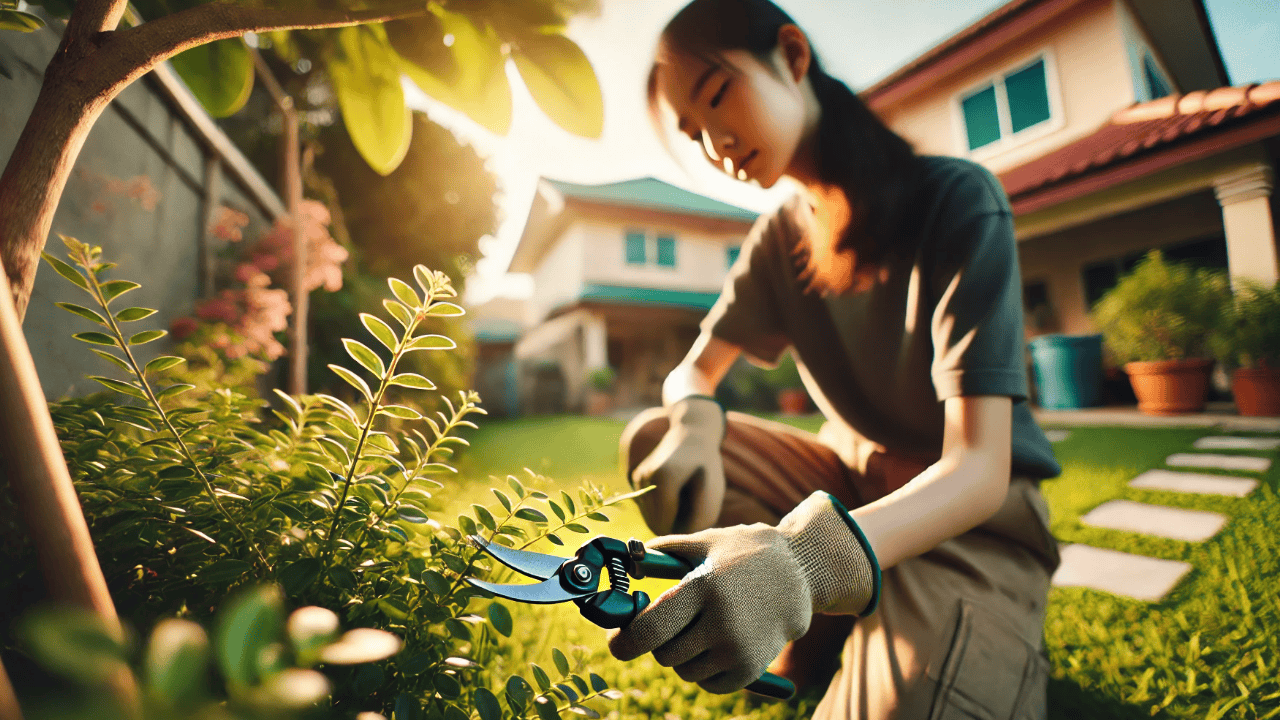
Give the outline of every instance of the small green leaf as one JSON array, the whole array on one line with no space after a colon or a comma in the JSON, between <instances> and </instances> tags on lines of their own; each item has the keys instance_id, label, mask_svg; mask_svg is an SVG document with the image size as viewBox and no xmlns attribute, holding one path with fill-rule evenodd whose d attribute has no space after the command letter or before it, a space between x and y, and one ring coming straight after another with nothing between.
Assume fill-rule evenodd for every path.
<instances>
[{"instance_id":1,"label":"small green leaf","mask_svg":"<svg viewBox=\"0 0 1280 720\"><path fill-rule=\"evenodd\" d=\"M140 332L129 338L128 344L132 346L145 344L166 336L168 332L164 330L150 330Z\"/></svg>"},{"instance_id":2,"label":"small green leaf","mask_svg":"<svg viewBox=\"0 0 1280 720\"><path fill-rule=\"evenodd\" d=\"M399 518L415 524L424 524L428 522L427 516L419 509L410 505L402 505L396 509Z\"/></svg>"},{"instance_id":3,"label":"small green leaf","mask_svg":"<svg viewBox=\"0 0 1280 720\"><path fill-rule=\"evenodd\" d=\"M443 595L447 594L450 588L450 584L442 574L437 571L432 569L428 569L423 572L421 579L423 583L429 591L436 595Z\"/></svg>"},{"instance_id":4,"label":"small green leaf","mask_svg":"<svg viewBox=\"0 0 1280 720\"><path fill-rule=\"evenodd\" d=\"M526 495L526 491L522 483L518 479L513 476L508 476L507 479L509 485L519 498L523 499Z\"/></svg>"},{"instance_id":5,"label":"small green leaf","mask_svg":"<svg viewBox=\"0 0 1280 720\"><path fill-rule=\"evenodd\" d=\"M414 373L407 372L397 374L390 379L389 384L413 389L426 390L428 391L437 389L435 384L421 375Z\"/></svg>"},{"instance_id":6,"label":"small green leaf","mask_svg":"<svg viewBox=\"0 0 1280 720\"><path fill-rule=\"evenodd\" d=\"M522 508L516 512L516 517L522 519L539 523L545 523L548 521L545 514L533 508L529 508Z\"/></svg>"},{"instance_id":7,"label":"small green leaf","mask_svg":"<svg viewBox=\"0 0 1280 720\"><path fill-rule=\"evenodd\" d=\"M178 383L162 390L157 396L157 401L163 401L188 391L194 389L194 385L183 383Z\"/></svg>"},{"instance_id":8,"label":"small green leaf","mask_svg":"<svg viewBox=\"0 0 1280 720\"><path fill-rule=\"evenodd\" d=\"M214 563L203 569L199 574L202 579L210 584L221 585L228 585L252 569L250 563L234 558L225 558Z\"/></svg>"},{"instance_id":9,"label":"small green leaf","mask_svg":"<svg viewBox=\"0 0 1280 720\"><path fill-rule=\"evenodd\" d=\"M599 693L608 689L608 684L602 677L594 673L589 673L590 684L593 691Z\"/></svg>"},{"instance_id":10,"label":"small green leaf","mask_svg":"<svg viewBox=\"0 0 1280 720\"><path fill-rule=\"evenodd\" d=\"M126 361L111 353L93 348L92 352L109 361L127 373L133 375L133 369Z\"/></svg>"},{"instance_id":11,"label":"small green leaf","mask_svg":"<svg viewBox=\"0 0 1280 720\"><path fill-rule=\"evenodd\" d=\"M97 382L114 391L139 399L146 399L142 390L129 383L100 376L91 376L88 378Z\"/></svg>"},{"instance_id":12,"label":"small green leaf","mask_svg":"<svg viewBox=\"0 0 1280 720\"><path fill-rule=\"evenodd\" d=\"M530 32L522 34L513 50L512 58L527 88L541 109L560 127L573 133L588 138L599 138L603 125L603 101L600 87L590 63L583 51L570 39L557 33Z\"/></svg>"},{"instance_id":13,"label":"small green leaf","mask_svg":"<svg viewBox=\"0 0 1280 720\"><path fill-rule=\"evenodd\" d=\"M83 289L90 290L87 279L76 269L63 261L58 259L47 253L41 253L42 258L47 262L62 276Z\"/></svg>"},{"instance_id":14,"label":"small green leaf","mask_svg":"<svg viewBox=\"0 0 1280 720\"><path fill-rule=\"evenodd\" d=\"M552 697L540 696L535 699L535 707L540 719L541 720L558 720L560 716L556 708L556 703Z\"/></svg>"},{"instance_id":15,"label":"small green leaf","mask_svg":"<svg viewBox=\"0 0 1280 720\"><path fill-rule=\"evenodd\" d=\"M413 314L402 304L394 300L388 299L383 299L383 305L388 311L406 330L412 322L413 318Z\"/></svg>"},{"instance_id":16,"label":"small green leaf","mask_svg":"<svg viewBox=\"0 0 1280 720\"><path fill-rule=\"evenodd\" d=\"M563 522L566 518L565 513L559 505L553 501L548 501L549 506L558 519Z\"/></svg>"},{"instance_id":17,"label":"small green leaf","mask_svg":"<svg viewBox=\"0 0 1280 720\"><path fill-rule=\"evenodd\" d=\"M571 680L578 689L579 692L583 695L590 694L591 691L586 681L577 674L571 676Z\"/></svg>"},{"instance_id":18,"label":"small green leaf","mask_svg":"<svg viewBox=\"0 0 1280 720\"><path fill-rule=\"evenodd\" d=\"M465 315L466 311L458 305L451 303L442 301L433 303L427 310L427 315L434 317L453 317Z\"/></svg>"},{"instance_id":19,"label":"small green leaf","mask_svg":"<svg viewBox=\"0 0 1280 720\"><path fill-rule=\"evenodd\" d=\"M476 514L477 518L484 527L491 531L496 531L497 527L497 523L488 509L481 505L475 504L472 507Z\"/></svg>"},{"instance_id":20,"label":"small green leaf","mask_svg":"<svg viewBox=\"0 0 1280 720\"><path fill-rule=\"evenodd\" d=\"M208 113L215 118L224 118L236 113L245 105L251 93L254 80L254 62L247 46L241 38L230 38L199 45L169 58L172 65Z\"/></svg>"},{"instance_id":21,"label":"small green leaf","mask_svg":"<svg viewBox=\"0 0 1280 720\"><path fill-rule=\"evenodd\" d=\"M99 286L105 303L109 303L116 298L128 292L141 287L138 283L124 280L117 280L104 283Z\"/></svg>"},{"instance_id":22,"label":"small green leaf","mask_svg":"<svg viewBox=\"0 0 1280 720\"><path fill-rule=\"evenodd\" d=\"M530 663L532 670L536 682L541 691L545 692L551 689L551 685L549 678L544 670L535 663Z\"/></svg>"},{"instance_id":23,"label":"small green leaf","mask_svg":"<svg viewBox=\"0 0 1280 720\"><path fill-rule=\"evenodd\" d=\"M215 633L215 645L221 669L228 682L235 687L246 688L256 684L258 679L258 660L269 645L277 641L283 630L283 610L284 598L277 587L263 586L238 595L219 613Z\"/></svg>"},{"instance_id":24,"label":"small green leaf","mask_svg":"<svg viewBox=\"0 0 1280 720\"><path fill-rule=\"evenodd\" d=\"M369 387L362 378L352 372L344 367L334 364L329 364L328 367L336 374L356 389L361 392L366 401L373 403L373 396Z\"/></svg>"},{"instance_id":25,"label":"small green leaf","mask_svg":"<svg viewBox=\"0 0 1280 720\"><path fill-rule=\"evenodd\" d=\"M336 33L340 52L331 56L327 65L328 73L334 87L343 118L353 144L372 169L386 177L399 165L407 153L411 141L412 123L400 82L399 59L388 43L384 29L379 25L345 27Z\"/></svg>"},{"instance_id":26,"label":"small green leaf","mask_svg":"<svg viewBox=\"0 0 1280 720\"><path fill-rule=\"evenodd\" d=\"M434 686L441 696L447 699L457 699L461 694L461 685L453 676L442 673L435 676L434 681Z\"/></svg>"},{"instance_id":27,"label":"small green leaf","mask_svg":"<svg viewBox=\"0 0 1280 720\"><path fill-rule=\"evenodd\" d=\"M279 573L279 579L286 592L291 596L309 588L318 580L321 570L320 561L315 558L301 558L285 566Z\"/></svg>"},{"instance_id":28,"label":"small green leaf","mask_svg":"<svg viewBox=\"0 0 1280 720\"><path fill-rule=\"evenodd\" d=\"M511 616L508 609L503 605L497 602L490 603L487 613L490 621L494 628L505 637L510 637L513 631L513 624Z\"/></svg>"},{"instance_id":29,"label":"small green leaf","mask_svg":"<svg viewBox=\"0 0 1280 720\"><path fill-rule=\"evenodd\" d=\"M513 709L519 708L523 708L528 701L529 693L530 689L526 680L522 677L518 675L512 675L508 680L505 686L505 690L508 697L508 702L514 704Z\"/></svg>"},{"instance_id":30,"label":"small green leaf","mask_svg":"<svg viewBox=\"0 0 1280 720\"><path fill-rule=\"evenodd\" d=\"M362 366L377 378L381 378L385 373L385 366L382 360L374 351L358 341L351 339L345 338L341 340L348 354Z\"/></svg>"},{"instance_id":31,"label":"small green leaf","mask_svg":"<svg viewBox=\"0 0 1280 720\"><path fill-rule=\"evenodd\" d=\"M604 522L608 522L609 520L608 516L602 513L598 512L593 512L587 515L587 517L593 520Z\"/></svg>"},{"instance_id":32,"label":"small green leaf","mask_svg":"<svg viewBox=\"0 0 1280 720\"><path fill-rule=\"evenodd\" d=\"M496 697L491 691L483 687L475 689L473 696L473 702L480 717L480 720L501 720L501 709Z\"/></svg>"},{"instance_id":33,"label":"small green leaf","mask_svg":"<svg viewBox=\"0 0 1280 720\"><path fill-rule=\"evenodd\" d=\"M569 674L569 663L562 651L557 648L552 648L552 654L553 660L556 667L562 677Z\"/></svg>"},{"instance_id":34,"label":"small green leaf","mask_svg":"<svg viewBox=\"0 0 1280 720\"><path fill-rule=\"evenodd\" d=\"M88 308L73 303L65 302L58 302L54 304L60 308L94 322L105 327L108 326L107 321L98 313Z\"/></svg>"},{"instance_id":35,"label":"small green leaf","mask_svg":"<svg viewBox=\"0 0 1280 720\"><path fill-rule=\"evenodd\" d=\"M419 420L423 417L418 411L405 406L392 404L393 405L384 405L379 408L378 412L385 415L399 419L410 420Z\"/></svg>"},{"instance_id":36,"label":"small green leaf","mask_svg":"<svg viewBox=\"0 0 1280 720\"><path fill-rule=\"evenodd\" d=\"M575 516L576 512L576 508L573 499L568 494L562 490L561 495L562 499L570 514Z\"/></svg>"},{"instance_id":37,"label":"small green leaf","mask_svg":"<svg viewBox=\"0 0 1280 720\"><path fill-rule=\"evenodd\" d=\"M73 334L73 337L84 342L94 344L108 346L118 346L116 339L109 335L100 332L92 331Z\"/></svg>"},{"instance_id":38,"label":"small green leaf","mask_svg":"<svg viewBox=\"0 0 1280 720\"><path fill-rule=\"evenodd\" d=\"M585 534L591 532L588 528L582 525L574 523L570 523L565 526L567 530L578 533Z\"/></svg>"},{"instance_id":39,"label":"small green leaf","mask_svg":"<svg viewBox=\"0 0 1280 720\"><path fill-rule=\"evenodd\" d=\"M122 322L131 322L143 319L149 317L157 312L153 309L137 307L131 307L119 311L115 316L116 320Z\"/></svg>"},{"instance_id":40,"label":"small green leaf","mask_svg":"<svg viewBox=\"0 0 1280 720\"><path fill-rule=\"evenodd\" d=\"M575 689L570 685L561 683L554 685L556 689L560 690L571 703L575 703L578 699L578 695Z\"/></svg>"},{"instance_id":41,"label":"small green leaf","mask_svg":"<svg viewBox=\"0 0 1280 720\"><path fill-rule=\"evenodd\" d=\"M388 279L389 286L395 296L410 310L415 311L421 307L422 302L411 286L399 279L393 277Z\"/></svg>"},{"instance_id":42,"label":"small green leaf","mask_svg":"<svg viewBox=\"0 0 1280 720\"><path fill-rule=\"evenodd\" d=\"M204 630L195 622L178 619L166 619L161 621L152 632L145 655L146 689L153 699L160 700L172 707L186 706L199 699L207 692L206 677L209 655L209 640Z\"/></svg>"},{"instance_id":43,"label":"small green leaf","mask_svg":"<svg viewBox=\"0 0 1280 720\"><path fill-rule=\"evenodd\" d=\"M398 342L398 340L392 328L379 318L368 313L360 313L359 316L361 321L367 330L381 343L390 351L394 352Z\"/></svg>"},{"instance_id":44,"label":"small green leaf","mask_svg":"<svg viewBox=\"0 0 1280 720\"><path fill-rule=\"evenodd\" d=\"M493 487L491 490L505 510L509 513L512 511L512 505L510 500L503 492Z\"/></svg>"},{"instance_id":45,"label":"small green leaf","mask_svg":"<svg viewBox=\"0 0 1280 720\"><path fill-rule=\"evenodd\" d=\"M17 10L5 9L0 9L0 30L14 30L24 32L31 32L44 27L44 21L38 16Z\"/></svg>"},{"instance_id":46,"label":"small green leaf","mask_svg":"<svg viewBox=\"0 0 1280 720\"><path fill-rule=\"evenodd\" d=\"M545 536L549 541L558 546L564 546L564 541L560 539L557 535L553 534L549 534Z\"/></svg>"},{"instance_id":47,"label":"small green leaf","mask_svg":"<svg viewBox=\"0 0 1280 720\"><path fill-rule=\"evenodd\" d=\"M409 344L406 348L406 351L421 350L449 350L457 347L456 343L451 339L443 335L429 334L416 337Z\"/></svg>"},{"instance_id":48,"label":"small green leaf","mask_svg":"<svg viewBox=\"0 0 1280 720\"><path fill-rule=\"evenodd\" d=\"M173 356L159 356L148 362L144 369L145 373L161 372L187 362L184 358Z\"/></svg>"}]
</instances>

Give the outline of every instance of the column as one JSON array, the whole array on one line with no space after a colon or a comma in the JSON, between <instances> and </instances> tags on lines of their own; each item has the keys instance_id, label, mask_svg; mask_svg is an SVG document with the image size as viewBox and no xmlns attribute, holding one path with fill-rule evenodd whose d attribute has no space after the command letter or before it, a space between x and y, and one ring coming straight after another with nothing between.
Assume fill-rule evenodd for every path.
<instances>
[{"instance_id":1,"label":"column","mask_svg":"<svg viewBox=\"0 0 1280 720\"><path fill-rule=\"evenodd\" d=\"M1270 285L1280 279L1280 259L1277 251L1275 222L1271 209L1271 196L1274 185L1274 172L1268 163L1255 163L1237 169L1216 179L1214 184L1216 196L1222 208L1224 230L1226 237L1229 271L1233 284L1240 278L1248 277Z\"/></svg>"}]
</instances>

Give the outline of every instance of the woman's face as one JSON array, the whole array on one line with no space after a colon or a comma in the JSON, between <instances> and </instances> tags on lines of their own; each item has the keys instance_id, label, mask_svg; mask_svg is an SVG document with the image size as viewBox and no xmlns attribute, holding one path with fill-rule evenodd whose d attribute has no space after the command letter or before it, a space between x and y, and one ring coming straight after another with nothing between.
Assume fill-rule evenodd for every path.
<instances>
[{"instance_id":1,"label":"woman's face","mask_svg":"<svg viewBox=\"0 0 1280 720\"><path fill-rule=\"evenodd\" d=\"M774 53L771 64L763 63L748 51L725 51L717 61L709 61L670 45L664 40L658 52L655 93L660 110L681 134L700 144L709 161L731 176L744 181L754 181L767 189L789 173L808 124L808 113L801 85L783 58L782 45Z\"/></svg>"}]
</instances>

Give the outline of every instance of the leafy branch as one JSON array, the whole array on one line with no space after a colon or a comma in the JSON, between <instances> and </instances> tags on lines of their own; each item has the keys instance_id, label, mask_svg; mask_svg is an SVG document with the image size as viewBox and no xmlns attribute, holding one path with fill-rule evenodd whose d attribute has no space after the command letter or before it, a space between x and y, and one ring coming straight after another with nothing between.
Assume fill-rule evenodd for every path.
<instances>
[{"instance_id":1,"label":"leafy branch","mask_svg":"<svg viewBox=\"0 0 1280 720\"><path fill-rule=\"evenodd\" d=\"M167 335L165 330L144 330L126 339L119 323L137 321L154 315L156 310L131 306L113 314L110 309L111 302L122 295L139 287L138 283L122 280L100 282L98 274L115 266L111 263L100 263L101 248L83 243L73 238L60 235L69 252L69 257L84 270L83 274L66 263L46 253L41 255L58 273L89 294L106 315L73 303L59 302L57 306L108 329L111 335L95 331L78 333L72 336L89 344L121 348L125 356L124 360L110 351L94 349L95 353L134 376L135 381L124 382L100 376L90 377L110 389L149 403L176 442L182 455L200 480L213 505L239 533L247 546L255 555L263 570L270 571L271 565L245 529L220 502L217 490L196 459L161 402L194 387L186 384L174 384L157 394L146 377L148 373L158 373L186 362L183 358L162 355L153 359L141 368L130 347L151 342Z\"/></svg>"}]
</instances>

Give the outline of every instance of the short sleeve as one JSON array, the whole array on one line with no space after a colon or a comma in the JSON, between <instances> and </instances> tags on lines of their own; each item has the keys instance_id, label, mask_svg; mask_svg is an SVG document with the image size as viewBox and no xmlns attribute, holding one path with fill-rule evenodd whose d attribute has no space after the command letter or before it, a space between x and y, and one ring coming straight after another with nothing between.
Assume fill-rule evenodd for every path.
<instances>
[{"instance_id":1,"label":"short sleeve","mask_svg":"<svg viewBox=\"0 0 1280 720\"><path fill-rule=\"evenodd\" d=\"M934 352L931 374L939 402L953 396L1002 395L1023 401L1029 395L1024 359L1024 336L1021 281L1012 215L1002 189L985 171L976 169L965 176L947 200L936 227L930 276L933 296L938 299L930 321Z\"/></svg>"},{"instance_id":2,"label":"short sleeve","mask_svg":"<svg viewBox=\"0 0 1280 720\"><path fill-rule=\"evenodd\" d=\"M778 299L779 275L784 257L782 250L782 209L757 220L745 240L737 260L729 271L719 297L700 325L703 331L737 346L761 363L774 365L790 342L784 331Z\"/></svg>"}]
</instances>

